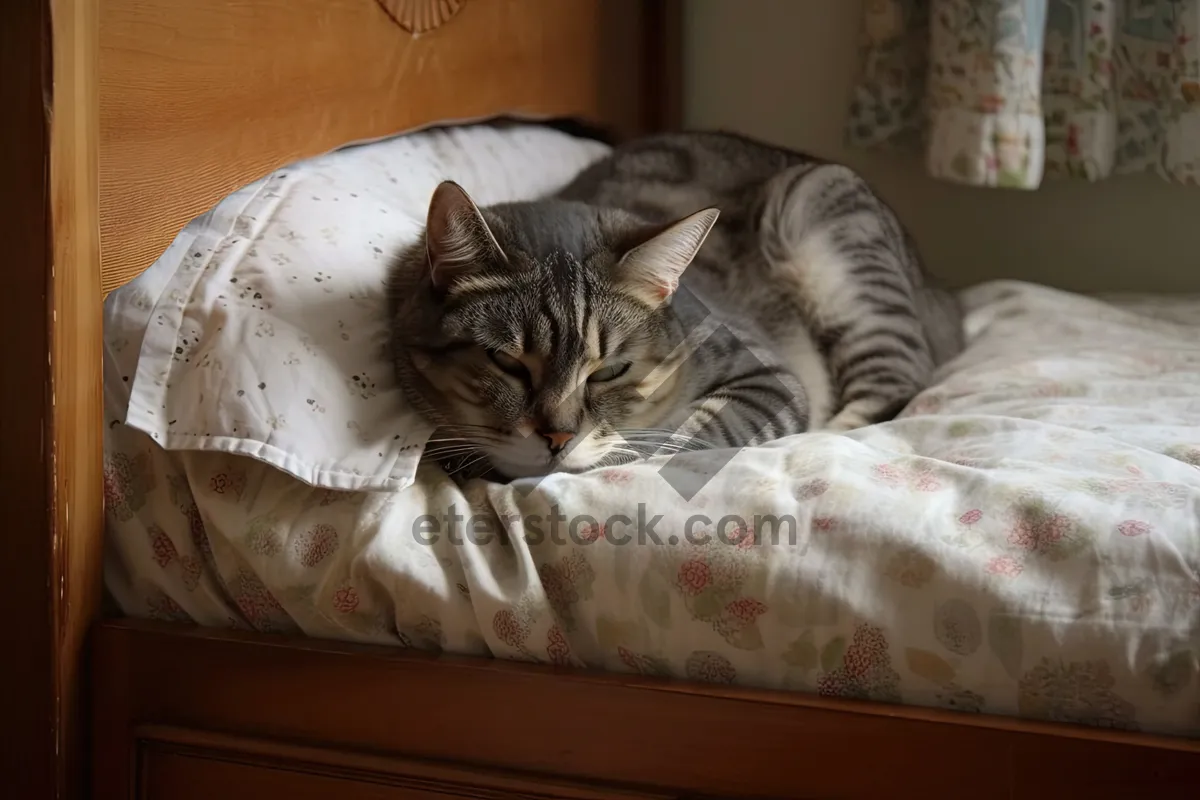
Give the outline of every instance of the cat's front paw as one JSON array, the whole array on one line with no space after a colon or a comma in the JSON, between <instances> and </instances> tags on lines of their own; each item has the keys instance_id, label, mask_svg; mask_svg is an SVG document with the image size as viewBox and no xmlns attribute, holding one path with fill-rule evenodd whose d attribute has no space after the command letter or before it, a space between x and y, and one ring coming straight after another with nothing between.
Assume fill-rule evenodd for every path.
<instances>
[{"instance_id":1,"label":"cat's front paw","mask_svg":"<svg viewBox=\"0 0 1200 800\"><path fill-rule=\"evenodd\" d=\"M833 417L821 430L836 433L843 433L873 424L861 414L851 409L845 409Z\"/></svg>"}]
</instances>

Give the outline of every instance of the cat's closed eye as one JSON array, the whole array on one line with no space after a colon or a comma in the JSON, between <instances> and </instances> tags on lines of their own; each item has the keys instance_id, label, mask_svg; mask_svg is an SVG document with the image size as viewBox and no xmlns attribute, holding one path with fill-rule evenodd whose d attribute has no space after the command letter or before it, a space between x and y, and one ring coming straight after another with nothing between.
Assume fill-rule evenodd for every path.
<instances>
[{"instance_id":1,"label":"cat's closed eye","mask_svg":"<svg viewBox=\"0 0 1200 800\"><path fill-rule=\"evenodd\" d=\"M504 372L517 378L526 379L529 375L528 369L522 362L510 355L501 351L493 350L489 349L487 352L488 356L493 363Z\"/></svg>"},{"instance_id":2,"label":"cat's closed eye","mask_svg":"<svg viewBox=\"0 0 1200 800\"><path fill-rule=\"evenodd\" d=\"M588 380L589 383L602 383L614 380L624 375L632 366L631 362L620 362L605 366L589 375Z\"/></svg>"}]
</instances>

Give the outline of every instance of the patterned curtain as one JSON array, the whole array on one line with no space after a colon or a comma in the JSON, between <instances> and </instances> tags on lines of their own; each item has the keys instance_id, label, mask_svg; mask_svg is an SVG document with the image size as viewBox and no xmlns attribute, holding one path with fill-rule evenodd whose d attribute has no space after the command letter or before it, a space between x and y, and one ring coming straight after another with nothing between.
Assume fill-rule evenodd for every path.
<instances>
[{"instance_id":1,"label":"patterned curtain","mask_svg":"<svg viewBox=\"0 0 1200 800\"><path fill-rule=\"evenodd\" d=\"M1200 172L1200 0L865 0L863 71L852 103L848 134L850 144L862 147L894 146L923 149L932 176L972 185L1035 189L1046 176L1098 180L1114 174L1154 170L1173 181L1196 185Z\"/></svg>"}]
</instances>

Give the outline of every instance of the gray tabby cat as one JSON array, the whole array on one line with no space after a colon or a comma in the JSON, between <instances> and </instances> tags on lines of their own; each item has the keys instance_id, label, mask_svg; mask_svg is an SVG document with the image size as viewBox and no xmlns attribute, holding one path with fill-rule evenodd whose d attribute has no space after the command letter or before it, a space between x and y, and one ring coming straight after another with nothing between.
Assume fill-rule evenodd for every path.
<instances>
[{"instance_id":1,"label":"gray tabby cat","mask_svg":"<svg viewBox=\"0 0 1200 800\"><path fill-rule=\"evenodd\" d=\"M400 381L413 405L439 429L426 451L456 473L486 467L509 479L618 463L645 456L702 448L740 447L814 429L843 431L890 419L930 382L933 370L962 349L961 311L950 294L929 285L910 239L890 209L849 169L726 133L684 133L650 137L616 149L551 199L478 208L459 185L445 181L432 196L423 242L401 254L393 270L391 289L394 357Z\"/></svg>"}]
</instances>

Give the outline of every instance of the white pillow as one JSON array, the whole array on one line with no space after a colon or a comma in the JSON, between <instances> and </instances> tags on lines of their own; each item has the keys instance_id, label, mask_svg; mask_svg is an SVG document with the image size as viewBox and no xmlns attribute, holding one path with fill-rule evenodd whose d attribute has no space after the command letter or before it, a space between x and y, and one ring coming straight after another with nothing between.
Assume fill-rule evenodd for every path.
<instances>
[{"instance_id":1,"label":"white pillow","mask_svg":"<svg viewBox=\"0 0 1200 800\"><path fill-rule=\"evenodd\" d=\"M481 204L532 198L552 192L608 151L604 145L530 124L432 130L345 149L280 170L224 199L213 211L189 225L153 267L106 300L106 398L108 416L145 432L166 450L211 450L245 455L269 463L314 486L345 490L396 490L410 485L430 429L403 401L388 355L384 287L390 257L419 234L433 188L443 179L456 179Z\"/></svg>"}]
</instances>

